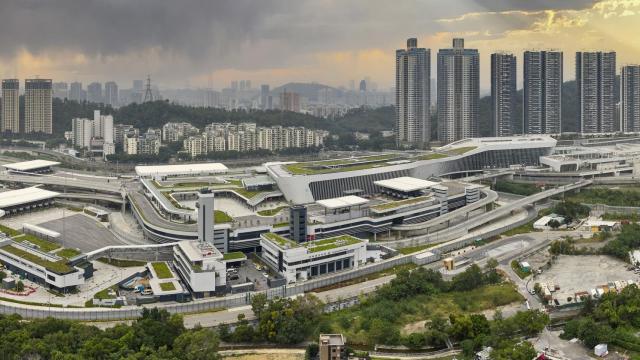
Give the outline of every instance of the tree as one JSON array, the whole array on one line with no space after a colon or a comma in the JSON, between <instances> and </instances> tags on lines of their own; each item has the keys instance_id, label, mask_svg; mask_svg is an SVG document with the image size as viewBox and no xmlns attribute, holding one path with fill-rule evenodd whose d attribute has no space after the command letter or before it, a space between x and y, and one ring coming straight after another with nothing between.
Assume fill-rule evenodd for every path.
<instances>
[{"instance_id":1,"label":"tree","mask_svg":"<svg viewBox=\"0 0 640 360\"><path fill-rule=\"evenodd\" d=\"M558 229L561 225L559 221L555 219L551 219L553 220L549 221L548 226L555 230L556 229Z\"/></svg>"},{"instance_id":2,"label":"tree","mask_svg":"<svg viewBox=\"0 0 640 360\"><path fill-rule=\"evenodd\" d=\"M176 338L173 345L173 352L176 357L187 360L216 360L220 358L217 353L219 342L218 335L214 330L208 329L197 329L197 330L185 332Z\"/></svg>"},{"instance_id":3,"label":"tree","mask_svg":"<svg viewBox=\"0 0 640 360\"><path fill-rule=\"evenodd\" d=\"M19 280L16 284L15 288L17 292L23 292L24 290L24 284L23 282Z\"/></svg>"},{"instance_id":4,"label":"tree","mask_svg":"<svg viewBox=\"0 0 640 360\"><path fill-rule=\"evenodd\" d=\"M253 312L256 317L260 317L261 312L263 311L267 303L267 299L266 294L262 293L261 293L254 295L251 300L251 307Z\"/></svg>"},{"instance_id":5,"label":"tree","mask_svg":"<svg viewBox=\"0 0 640 360\"><path fill-rule=\"evenodd\" d=\"M425 335L422 333L412 333L402 339L402 344L413 350L417 350L425 346Z\"/></svg>"},{"instance_id":6,"label":"tree","mask_svg":"<svg viewBox=\"0 0 640 360\"><path fill-rule=\"evenodd\" d=\"M5 271L0 271L0 281L7 277L7 275Z\"/></svg>"},{"instance_id":7,"label":"tree","mask_svg":"<svg viewBox=\"0 0 640 360\"><path fill-rule=\"evenodd\" d=\"M510 341L504 341L498 348L493 350L491 354L491 359L498 360L530 360L536 357L537 353L532 344L526 341L514 344Z\"/></svg>"}]
</instances>

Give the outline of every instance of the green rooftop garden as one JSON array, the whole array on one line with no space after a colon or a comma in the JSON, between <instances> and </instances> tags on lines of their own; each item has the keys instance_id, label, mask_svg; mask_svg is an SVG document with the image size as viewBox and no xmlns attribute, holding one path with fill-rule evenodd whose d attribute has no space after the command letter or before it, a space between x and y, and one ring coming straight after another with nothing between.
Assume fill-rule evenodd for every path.
<instances>
[{"instance_id":1,"label":"green rooftop garden","mask_svg":"<svg viewBox=\"0 0 640 360\"><path fill-rule=\"evenodd\" d=\"M398 208L402 206L416 204L430 199L432 196L422 196L403 200L389 202L372 206L371 209L378 211L389 211Z\"/></svg>"},{"instance_id":2,"label":"green rooftop garden","mask_svg":"<svg viewBox=\"0 0 640 360\"><path fill-rule=\"evenodd\" d=\"M340 236L314 241L303 244L311 252L316 252L328 250L336 248L360 243L363 241L353 236L345 235Z\"/></svg>"},{"instance_id":3,"label":"green rooftop garden","mask_svg":"<svg viewBox=\"0 0 640 360\"><path fill-rule=\"evenodd\" d=\"M228 261L245 259L246 257L244 253L240 252L231 252L223 255L223 260Z\"/></svg>"},{"instance_id":4,"label":"green rooftop garden","mask_svg":"<svg viewBox=\"0 0 640 360\"><path fill-rule=\"evenodd\" d=\"M467 146L469 147L465 147L455 148L447 151L447 152L453 155L460 155L473 150L477 148L477 146Z\"/></svg>"},{"instance_id":5,"label":"green rooftop garden","mask_svg":"<svg viewBox=\"0 0 640 360\"><path fill-rule=\"evenodd\" d=\"M433 153L429 154L426 154L415 157L413 160L432 160L437 159L444 158L448 157L448 155L440 153Z\"/></svg>"},{"instance_id":6,"label":"green rooftop garden","mask_svg":"<svg viewBox=\"0 0 640 360\"><path fill-rule=\"evenodd\" d=\"M177 289L173 283L173 282L162 282L164 283L159 283L159 285L162 291L173 291Z\"/></svg>"},{"instance_id":7,"label":"green rooftop garden","mask_svg":"<svg viewBox=\"0 0 640 360\"><path fill-rule=\"evenodd\" d=\"M266 239L283 248L287 247L292 248L297 247L300 245L295 242L291 240L274 233L265 233L261 235Z\"/></svg>"},{"instance_id":8,"label":"green rooftop garden","mask_svg":"<svg viewBox=\"0 0 640 360\"><path fill-rule=\"evenodd\" d=\"M7 236L12 237L16 236L21 234L21 232L6 226L2 225L0 225L0 232L2 232L6 234Z\"/></svg>"},{"instance_id":9,"label":"green rooftop garden","mask_svg":"<svg viewBox=\"0 0 640 360\"><path fill-rule=\"evenodd\" d=\"M214 210L214 221L216 224L233 222L233 218L225 212L220 210Z\"/></svg>"},{"instance_id":10,"label":"green rooftop garden","mask_svg":"<svg viewBox=\"0 0 640 360\"><path fill-rule=\"evenodd\" d=\"M287 208L287 206L280 206L272 209L262 210L261 210L257 212L258 215L263 216L273 216L277 214L282 210L285 208Z\"/></svg>"},{"instance_id":11,"label":"green rooftop garden","mask_svg":"<svg viewBox=\"0 0 640 360\"><path fill-rule=\"evenodd\" d=\"M289 164L284 166L287 171L295 175L307 175L331 173L347 171L353 171L367 169L379 166L383 163L397 158L397 155L393 154L387 154L383 155L379 155L363 157L343 159L309 162L305 162ZM326 168L326 166L337 166L334 168Z\"/></svg>"},{"instance_id":12,"label":"green rooftop garden","mask_svg":"<svg viewBox=\"0 0 640 360\"><path fill-rule=\"evenodd\" d=\"M61 248L61 245L53 242L42 239L30 234L25 234L12 239L15 241L21 243L27 241L38 246L41 251L48 252Z\"/></svg>"},{"instance_id":13,"label":"green rooftop garden","mask_svg":"<svg viewBox=\"0 0 640 360\"><path fill-rule=\"evenodd\" d=\"M164 279L173 278L174 276L168 265L164 262L154 262L151 264L156 274L159 279Z\"/></svg>"},{"instance_id":14,"label":"green rooftop garden","mask_svg":"<svg viewBox=\"0 0 640 360\"><path fill-rule=\"evenodd\" d=\"M48 270L58 274L64 274L72 272L75 269L69 265L66 259L61 260L57 261L50 261L42 258L36 255L11 245L2 247L2 251L3 250L23 259L44 267Z\"/></svg>"},{"instance_id":15,"label":"green rooftop garden","mask_svg":"<svg viewBox=\"0 0 640 360\"><path fill-rule=\"evenodd\" d=\"M81 254L81 252L75 249L68 248L64 248L54 254L64 258L69 259Z\"/></svg>"}]
</instances>

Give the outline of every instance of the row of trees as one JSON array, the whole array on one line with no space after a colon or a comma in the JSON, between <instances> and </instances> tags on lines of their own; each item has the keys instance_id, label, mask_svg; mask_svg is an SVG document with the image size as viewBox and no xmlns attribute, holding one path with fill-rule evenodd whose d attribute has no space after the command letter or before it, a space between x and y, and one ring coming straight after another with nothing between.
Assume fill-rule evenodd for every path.
<instances>
[{"instance_id":1,"label":"row of trees","mask_svg":"<svg viewBox=\"0 0 640 360\"><path fill-rule=\"evenodd\" d=\"M571 199L577 202L593 204L603 204L613 206L621 206L640 207L640 192L632 189L625 190L620 189L596 188L582 189L579 193L571 196Z\"/></svg>"},{"instance_id":2,"label":"row of trees","mask_svg":"<svg viewBox=\"0 0 640 360\"><path fill-rule=\"evenodd\" d=\"M5 359L63 359L67 360L96 359L127 359L138 360L149 359L154 360L165 359L210 360L220 359L217 353L219 343L217 331L199 328L187 331L183 325L182 317L178 315L170 315L167 311L155 309L149 310L145 309L141 318L128 325L123 324L104 330L72 321L49 318L41 320L23 321L18 315L6 316L0 315L0 351Z\"/></svg>"}]
</instances>

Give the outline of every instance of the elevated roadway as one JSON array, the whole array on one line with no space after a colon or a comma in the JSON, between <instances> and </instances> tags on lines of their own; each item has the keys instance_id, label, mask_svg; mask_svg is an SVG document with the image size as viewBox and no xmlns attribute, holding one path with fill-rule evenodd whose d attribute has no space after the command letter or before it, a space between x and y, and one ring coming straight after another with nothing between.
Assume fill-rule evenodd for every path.
<instances>
[{"instance_id":1,"label":"elevated roadway","mask_svg":"<svg viewBox=\"0 0 640 360\"><path fill-rule=\"evenodd\" d=\"M451 231L455 228L464 228L468 230L478 227L487 223L511 214L513 212L522 209L535 203L562 193L593 184L591 180L582 180L572 184L564 185L513 201L487 213L464 222L449 228ZM462 208L423 223L399 225L393 228L393 230L402 230L402 231L423 229L452 220L457 217L466 215L470 210L466 206ZM469 206L480 203L480 207L496 200L498 196L494 191L493 195L489 194L484 198L475 203L469 205Z\"/></svg>"},{"instance_id":2,"label":"elevated roadway","mask_svg":"<svg viewBox=\"0 0 640 360\"><path fill-rule=\"evenodd\" d=\"M121 194L121 190L122 182L116 179L75 175L67 174L59 174L31 175L2 172L0 175L0 182L9 182L29 184L40 184L52 186L61 187L72 189L78 189L96 192L96 191L117 194Z\"/></svg>"}]
</instances>

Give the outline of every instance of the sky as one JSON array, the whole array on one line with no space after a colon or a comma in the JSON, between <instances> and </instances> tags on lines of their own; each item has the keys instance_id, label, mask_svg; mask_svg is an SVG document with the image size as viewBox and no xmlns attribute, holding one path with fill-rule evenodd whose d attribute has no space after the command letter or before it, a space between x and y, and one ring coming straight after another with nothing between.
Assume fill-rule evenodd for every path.
<instances>
[{"instance_id":1,"label":"sky","mask_svg":"<svg viewBox=\"0 0 640 360\"><path fill-rule=\"evenodd\" d=\"M478 48L481 58L481 88L488 89L490 80L490 53L507 50L517 55L520 74L522 66L522 51L529 49L559 49L564 51L565 80L574 79L575 50L614 50L618 52L618 64L640 63L640 0L318 0L55 0L3 0L0 15L0 77L51 78L55 81L117 81L122 88L130 87L131 79L144 79L148 73L159 87L227 87L232 80L250 79L255 87L264 82L276 86L288 82L317 82L335 86L347 86L350 80L358 80L368 76L382 89L392 87L395 75L395 49L404 48L407 37L417 37L420 47L431 48L433 78L437 49L451 47L452 37L464 37L466 47Z\"/></svg>"}]
</instances>

